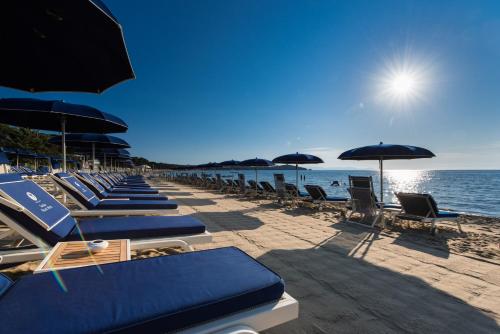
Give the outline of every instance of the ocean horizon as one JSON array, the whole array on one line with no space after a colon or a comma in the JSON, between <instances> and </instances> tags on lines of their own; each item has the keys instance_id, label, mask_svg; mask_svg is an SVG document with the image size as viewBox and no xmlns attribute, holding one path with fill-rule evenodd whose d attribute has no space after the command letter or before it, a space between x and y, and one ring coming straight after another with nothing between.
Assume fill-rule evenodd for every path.
<instances>
[{"instance_id":1,"label":"ocean horizon","mask_svg":"<svg viewBox=\"0 0 500 334\"><path fill-rule=\"evenodd\" d=\"M429 193L433 196L441 209L448 209L462 213L495 217L500 217L500 170L477 169L471 170L451 170L384 170L384 202L396 202L395 192ZM299 188L305 193L304 184L314 184L322 186L328 195L350 197L347 191L349 180L349 175L372 176L376 195L379 196L379 174L378 170L357 169L341 170L333 169L327 170L309 169L307 170L299 170ZM239 172L245 174L246 180L255 180L255 169L222 169L210 171L191 171L199 174L204 173L212 175L219 174L224 178L236 178ZM296 183L296 170L258 170L258 181L268 181L274 184L274 174L280 173L284 174L286 182ZM338 181L340 186L332 186L332 181Z\"/></svg>"}]
</instances>

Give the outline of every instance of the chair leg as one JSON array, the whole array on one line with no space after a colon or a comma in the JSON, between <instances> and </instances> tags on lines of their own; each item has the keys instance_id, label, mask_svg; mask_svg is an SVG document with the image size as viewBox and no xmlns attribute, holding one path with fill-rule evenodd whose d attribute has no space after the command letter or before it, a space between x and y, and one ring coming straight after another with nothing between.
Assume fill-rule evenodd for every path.
<instances>
[{"instance_id":1,"label":"chair leg","mask_svg":"<svg viewBox=\"0 0 500 334\"><path fill-rule=\"evenodd\" d=\"M437 234L438 232L435 222L435 220L432 220L430 233L432 234L430 235L434 235L433 236Z\"/></svg>"},{"instance_id":2,"label":"chair leg","mask_svg":"<svg viewBox=\"0 0 500 334\"><path fill-rule=\"evenodd\" d=\"M460 233L463 233L463 231L461 227L461 225L459 221L459 219L457 219L456 222L458 229Z\"/></svg>"}]
</instances>

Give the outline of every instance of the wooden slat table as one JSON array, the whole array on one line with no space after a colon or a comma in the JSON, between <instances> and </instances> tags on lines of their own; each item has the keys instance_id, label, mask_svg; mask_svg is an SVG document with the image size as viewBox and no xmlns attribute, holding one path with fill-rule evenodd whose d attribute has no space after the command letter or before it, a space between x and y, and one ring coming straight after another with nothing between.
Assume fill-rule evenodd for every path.
<instances>
[{"instance_id":1,"label":"wooden slat table","mask_svg":"<svg viewBox=\"0 0 500 334\"><path fill-rule=\"evenodd\" d=\"M87 242L82 241L62 242L58 243L43 260L34 272L34 273L38 273L56 270L60 270L85 266L98 265L109 263L125 261L130 260L130 241L127 239L121 239L117 240L108 240L109 246L103 251L96 253L91 253L87 247Z\"/></svg>"}]
</instances>

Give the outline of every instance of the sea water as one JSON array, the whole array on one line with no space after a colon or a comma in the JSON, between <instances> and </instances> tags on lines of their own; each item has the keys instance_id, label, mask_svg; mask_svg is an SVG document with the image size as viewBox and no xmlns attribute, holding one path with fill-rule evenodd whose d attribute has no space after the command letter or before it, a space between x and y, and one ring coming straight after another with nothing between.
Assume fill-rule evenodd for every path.
<instances>
[{"instance_id":1,"label":"sea water","mask_svg":"<svg viewBox=\"0 0 500 334\"><path fill-rule=\"evenodd\" d=\"M394 192L429 193L434 197L440 207L468 213L500 217L500 171L494 170L385 170L384 175L384 202L398 202ZM322 186L328 195L348 197L349 175L366 176L372 176L375 192L380 197L379 171L355 170L299 170L299 188L305 193L304 184L313 184ZM296 184L296 170L258 170L258 181L269 181L274 187L274 179L273 174L278 173L284 174L286 182ZM247 180L256 178L255 170L220 170L215 172L226 178L237 178L238 173L244 173ZM332 186L333 181L338 181L339 186Z\"/></svg>"}]
</instances>

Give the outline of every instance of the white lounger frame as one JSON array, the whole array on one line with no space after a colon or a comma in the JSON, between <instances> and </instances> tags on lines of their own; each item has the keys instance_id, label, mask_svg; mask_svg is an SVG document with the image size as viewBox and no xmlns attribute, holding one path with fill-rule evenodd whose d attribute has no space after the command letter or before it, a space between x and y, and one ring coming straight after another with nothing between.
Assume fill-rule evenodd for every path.
<instances>
[{"instance_id":1,"label":"white lounger frame","mask_svg":"<svg viewBox=\"0 0 500 334\"><path fill-rule=\"evenodd\" d=\"M32 243L37 248L23 249L12 249L5 251L0 251L0 263L16 263L43 259L51 249L51 246L37 236L25 229L19 224L1 211L0 212L0 221L4 223L11 229L18 233L24 239ZM193 251L191 245L197 244L208 243L212 241L212 236L210 232L206 231L204 233L189 235L143 239L131 239L131 250L152 248L171 247L180 247L187 251ZM0 197L2 204L6 205L18 211L24 211L24 208L18 204ZM5 233L1 235L5 237L12 235L9 233Z\"/></svg>"},{"instance_id":2,"label":"white lounger frame","mask_svg":"<svg viewBox=\"0 0 500 334\"><path fill-rule=\"evenodd\" d=\"M279 301L262 305L248 310L241 311L223 318L186 329L178 332L180 334L255 334L259 332L276 326L298 318L299 302L285 292Z\"/></svg>"},{"instance_id":3,"label":"white lounger frame","mask_svg":"<svg viewBox=\"0 0 500 334\"><path fill-rule=\"evenodd\" d=\"M143 210L145 209L137 210L127 210L123 209L117 210L90 210L84 206L81 202L65 189L61 187L58 183L58 181L63 182L67 186L71 188L76 192L79 192L73 186L65 180L56 177L58 176L51 175L51 179L55 186L63 192L67 196L73 200L82 210L74 210L70 212L73 217L95 217L118 216L136 216L159 215L163 216L170 215L174 215L180 212L176 209L169 209L161 210L157 209Z\"/></svg>"}]
</instances>

